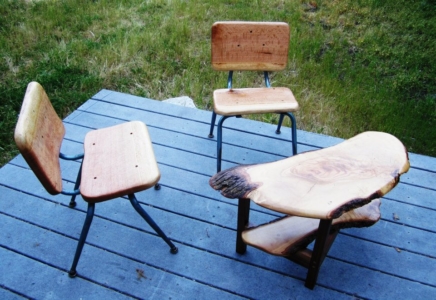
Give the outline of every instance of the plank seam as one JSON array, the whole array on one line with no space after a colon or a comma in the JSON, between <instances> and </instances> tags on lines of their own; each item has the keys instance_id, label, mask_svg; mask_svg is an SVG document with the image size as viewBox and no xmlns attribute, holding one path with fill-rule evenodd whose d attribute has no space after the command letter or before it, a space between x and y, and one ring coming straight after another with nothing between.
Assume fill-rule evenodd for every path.
<instances>
[{"instance_id":1,"label":"plank seam","mask_svg":"<svg viewBox=\"0 0 436 300\"><path fill-rule=\"evenodd\" d=\"M164 185L175 190L182 191L193 195L211 200L229 204L229 202L226 202L219 199L197 193L193 193L192 191L186 189L182 189L169 186L170 185ZM158 165L162 165L166 166L187 172L199 175L201 176L210 177L210 175L194 171L168 164L160 162L158 162ZM412 228L425 231L432 233L436 233L436 232L430 229L423 228L412 225L405 223L392 222L390 219L382 217L381 219L395 224L400 224ZM426 207L411 203L409 203L399 200L394 199L387 197L382 197L383 200L392 201L399 203L403 203L414 207L418 207L435 211L435 209ZM272 211L270 212L265 211L254 208L251 210L265 214L276 217L282 216ZM23 169L29 169L11 162L9 164L16 166ZM64 181L70 183L74 183L75 181L63 178ZM18 190L11 186L5 185L6 186L13 189ZM75 160L74 163L80 164L81 163ZM404 184L408 184L403 182L402 182Z\"/></svg>"},{"instance_id":2,"label":"plank seam","mask_svg":"<svg viewBox=\"0 0 436 300\"><path fill-rule=\"evenodd\" d=\"M182 117L150 110L143 109L125 105L121 105L110 102L104 101L100 102L106 103L117 106L125 107L130 108L136 110L152 113L158 115L162 115L170 117L175 119L186 120L194 123L198 123L204 125L210 125L210 123ZM265 137L280 141L287 142L291 142L291 140L283 138L276 136L261 134L245 130L243 130L231 127L223 126L223 128L237 132L240 132L258 136ZM80 108L76 110L85 113L92 114L109 118L127 121L126 119L118 118L110 115L104 114L99 113L86 110L81 110ZM299 145L300 144L317 148L324 148L322 147L309 144L301 143L297 141ZM172 130L162 128L169 131ZM200 137L199 135L195 137ZM205 139L210 139L206 137ZM289 128L291 127L286 127Z\"/></svg>"},{"instance_id":3,"label":"plank seam","mask_svg":"<svg viewBox=\"0 0 436 300\"><path fill-rule=\"evenodd\" d=\"M187 120L192 122L204 124L208 125L211 123L188 118L186 118L169 114L158 112L159 111L149 110L129 105L121 104L101 99L94 99L92 100L107 103L112 105L119 106L133 109L135 110L144 111L160 115L163 115L178 119ZM254 132L243 130L241 130L229 127L223 126L224 128L238 132L241 132L254 135L270 138L277 140L286 142L290 142L292 140L288 139L280 138L262 134L258 134ZM94 114L110 118L116 118L108 115L91 112L84 110L80 110L79 107L78 111L86 112L87 113ZM299 142L296 143L303 145L319 149L326 148L311 144ZM436 171L431 170L418 167L414 167L412 164L411 168L414 169L431 172L432 173L436 173ZM269 123L264 123L269 125ZM290 126L286 128L291 128ZM151 100L153 99L148 99ZM263 123L265 122L260 122Z\"/></svg>"},{"instance_id":4,"label":"plank seam","mask_svg":"<svg viewBox=\"0 0 436 300\"><path fill-rule=\"evenodd\" d=\"M428 169L423 169L425 168L411 166L411 168L427 172L431 173L436 174L436 171Z\"/></svg>"},{"instance_id":5,"label":"plank seam","mask_svg":"<svg viewBox=\"0 0 436 300\"><path fill-rule=\"evenodd\" d=\"M292 276L283 272L271 269L248 262L235 258L229 256L225 254L218 253L198 247L189 243L186 243L176 240L180 244L188 246L196 249L209 252L219 256L224 257L228 259L234 260L260 268L283 275L294 278L299 279L300 278ZM99 215L95 215L98 217L106 220L110 222L117 223L123 226L129 227L138 231L143 232L150 233L142 228L138 228L134 226L124 224L117 221L111 220L105 217ZM56 232L58 234L77 240L77 239L71 237L48 228L33 223L13 216L9 216L11 217L44 229ZM124 255L118 253L98 246L91 243L86 243L93 246L113 253L124 257ZM346 261L341 260L334 257L328 256L330 258L334 260L338 260L344 262ZM368 269L373 270L375 269L370 268L356 264L355 265ZM376 270L389 275L391 274L384 271ZM161 269L163 270L178 275L177 273L171 272L167 270ZM341 291L334 288L328 288L334 290ZM130 259L134 260L136 259L125 256ZM352 265L352 263L347 262L345 263ZM61 204L62 206L67 207L66 205ZM154 267L159 269L159 267L153 266ZM84 213L81 209L80 212ZM402 276L396 276L402 278ZM47 200L53 202L55 201ZM1 213L7 215L9 214ZM410 281L414 281L409 279L408 279ZM345 293L347 292L340 291ZM322 286L326 288L328 287Z\"/></svg>"},{"instance_id":6,"label":"plank seam","mask_svg":"<svg viewBox=\"0 0 436 300\"><path fill-rule=\"evenodd\" d=\"M431 207L427 206L420 205L415 203L411 203L401 200L388 197L385 196L381 199L383 199L395 202L404 204L409 205L416 207L417 207L434 211L436 211L436 208ZM405 184L409 185L410 184L404 183Z\"/></svg>"},{"instance_id":7,"label":"plank seam","mask_svg":"<svg viewBox=\"0 0 436 300\"><path fill-rule=\"evenodd\" d=\"M436 191L436 188L427 187L415 184L402 181L401 182L401 183L411 186L412 186L425 189L427 190Z\"/></svg>"},{"instance_id":8,"label":"plank seam","mask_svg":"<svg viewBox=\"0 0 436 300\"><path fill-rule=\"evenodd\" d=\"M151 206L162 211L181 216L186 218L195 220L204 223L234 231L236 229L219 224L196 218L183 214L174 212L165 208L155 205L151 205L143 201L139 201L144 205L149 207ZM12 187L6 185L0 182L0 185L11 189L52 203L61 205L64 207L70 208L67 205L35 194ZM158 235L153 231L148 231L138 227L127 224L117 221L96 213L96 216L104 220L117 224L131 228L136 230L143 231L147 233L156 236ZM434 234L436 232L422 228L417 227L412 225L404 224L384 218L381 219L385 221L397 225L404 226L408 228L412 228ZM344 234L351 237L364 240L373 243L395 248L394 246L371 240L354 235L341 231L340 234ZM201 197L206 197L204 196L162 184L162 186L175 190L186 192ZM270 214L264 211L253 209L251 210L264 215L267 215L273 217L281 217L278 215ZM409 249L403 249L409 252L426 257L434 258L431 256L413 251ZM227 205L236 206L231 203L222 201L218 199L207 197L209 199L223 203ZM76 211L80 211L84 214L86 213L84 209L75 208ZM177 241L178 242L184 244L183 242ZM125 197L122 198L127 201ZM192 246L195 248L197 246Z\"/></svg>"},{"instance_id":9,"label":"plank seam","mask_svg":"<svg viewBox=\"0 0 436 300\"><path fill-rule=\"evenodd\" d=\"M2 284L0 284L0 288L1 288L10 292L24 298L31 299L28 296L22 293L8 287Z\"/></svg>"},{"instance_id":10,"label":"plank seam","mask_svg":"<svg viewBox=\"0 0 436 300\"><path fill-rule=\"evenodd\" d=\"M426 254L417 252L409 249L404 248L396 247L392 245L388 244L378 241L371 240L357 235L342 231L339 233L349 237L354 238L368 242L379 245L387 247L396 249L397 248L405 252L412 253L412 254L428 258L435 259L436 259L436 257Z\"/></svg>"},{"instance_id":11,"label":"plank seam","mask_svg":"<svg viewBox=\"0 0 436 300\"><path fill-rule=\"evenodd\" d=\"M165 131L177 133L196 138L203 140L212 141L217 141L214 139L209 139L209 138L184 132L157 126L155 125L151 125L146 123L147 127L159 129ZM234 146L244 149L249 149L257 152L269 154L285 158L290 156L282 155L266 151L242 146L243 145L230 143L223 141L223 144ZM291 143L291 140L281 139L266 135L253 133L246 131L234 129L233 128L223 127L237 132L242 132L250 134L255 136L259 136L276 140L284 142L288 142ZM119 120L125 122L131 121L129 119L125 119L97 113L85 111L81 112L90 114L107 118ZM64 121L64 123L91 129L96 129L98 128L82 125L79 123L74 123L74 119L70 121ZM311 145L307 144L301 143L297 141L297 144L303 145L319 149L321 149L321 147Z\"/></svg>"},{"instance_id":12,"label":"plank seam","mask_svg":"<svg viewBox=\"0 0 436 300\"><path fill-rule=\"evenodd\" d=\"M14 249L2 244L0 244L0 247L7 250L35 261L50 267L66 273L69 271L45 261L42 260L31 256L18 250ZM78 274L78 277L97 285L108 289L126 296L130 297L134 299L141 299L125 292L116 289L110 286L95 281L82 275ZM58 233L53 230L40 227L42 228L58 234ZM37 225L26 222L34 226L39 227ZM2 213L0 212L0 214L4 214ZM70 279L73 280L75 279Z\"/></svg>"},{"instance_id":13,"label":"plank seam","mask_svg":"<svg viewBox=\"0 0 436 300\"><path fill-rule=\"evenodd\" d=\"M227 289L219 287L195 278L189 277L184 274L180 274L165 268L159 267L152 263L120 253L116 251L99 246L93 243L86 241L85 244L110 253L130 260L136 262L141 263L153 268L179 277L188 279L210 287L249 299L243 295ZM0 214L4 215L42 229L47 230L64 237L78 241L78 238L75 238L51 228L46 227L8 214L0 211ZM29 258L56 269L66 272L69 271L62 268L36 258L4 245L0 243L0 247ZM104 284L95 281L78 273L78 277L82 278L96 284L128 296L139 300L139 298L113 288ZM111 222L149 234L146 230L140 229L134 226L130 226L113 220ZM204 251L206 250L172 239L172 241L176 241L176 243L200 250ZM94 216L107 220L109 219L96 215ZM208 251L207 252L217 255L218 254ZM273 272L272 270L267 269L268 271ZM224 257L226 256L218 255Z\"/></svg>"},{"instance_id":14,"label":"plank seam","mask_svg":"<svg viewBox=\"0 0 436 300\"><path fill-rule=\"evenodd\" d=\"M374 269L376 268L369 267L365 265L362 265L358 263L352 263L352 264L361 268L369 269L370 270L375 271L394 277L401 278L401 279L416 283L417 283L434 288L436 285L434 285L420 281L412 279L396 274L380 270ZM334 258L335 260L340 261L344 263L350 264L350 263L342 259L338 258Z\"/></svg>"},{"instance_id":15,"label":"plank seam","mask_svg":"<svg viewBox=\"0 0 436 300\"><path fill-rule=\"evenodd\" d=\"M163 115L179 119L192 121L193 122L209 125L211 123L209 122L208 122L197 120L190 118L186 118L178 116L175 116L171 114L163 113L159 111L146 109L134 106L119 103L102 99L94 98L92 98L92 100L109 104L133 109L135 110L144 111L160 115ZM231 130L235 130L235 131L248 133L252 134L259 135L253 132L249 131L240 130L233 128L225 127L225 126L222 128L227 128ZM276 139L284 141L290 141L290 140L279 138L274 138ZM272 136L268 136L260 134L260 135L261 136L270 137ZM323 148L319 146L318 146L314 146L312 147ZM112 116L105 115L101 115L104 116L110 117ZM198 111L206 111L204 110L198 109L200 110ZM272 125L273 124L265 123L266 124ZM149 99L147 100L152 100L153 101L153 99ZM86 111L86 112L91 113L93 112L90 112ZM154 100L154 101L158 101L159 100ZM288 128L292 128L290 127L285 127ZM82 110L80 111L84 111L86 110ZM263 123L265 122L260 122ZM311 144L306 144L309 145Z\"/></svg>"}]
</instances>

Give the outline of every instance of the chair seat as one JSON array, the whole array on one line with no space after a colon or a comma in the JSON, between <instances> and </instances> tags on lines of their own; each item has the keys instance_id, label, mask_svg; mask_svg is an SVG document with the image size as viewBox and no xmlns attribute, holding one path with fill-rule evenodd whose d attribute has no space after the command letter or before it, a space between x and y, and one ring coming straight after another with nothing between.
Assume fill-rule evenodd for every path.
<instances>
[{"instance_id":1,"label":"chair seat","mask_svg":"<svg viewBox=\"0 0 436 300\"><path fill-rule=\"evenodd\" d=\"M299 106L292 92L289 88L281 87L277 87L273 88L252 88L230 89L221 89L215 90L213 95L214 101L214 110L217 114L225 116L260 113L277 112L291 112L299 110Z\"/></svg>"},{"instance_id":2,"label":"chair seat","mask_svg":"<svg viewBox=\"0 0 436 300\"><path fill-rule=\"evenodd\" d=\"M260 249L271 254L279 256L289 256L300 250L305 249L316 237L319 223L318 219L298 217L296 216L288 216L269 223L247 229L242 233L242 237L245 243ZM376 223L380 218L380 199L375 199L368 204L345 213L340 217L333 220L332 225L333 229L338 229L354 227L368 227Z\"/></svg>"},{"instance_id":3,"label":"chair seat","mask_svg":"<svg viewBox=\"0 0 436 300\"><path fill-rule=\"evenodd\" d=\"M84 199L89 202L99 202L123 196L144 190L154 185L160 178L160 173L155 158L149 134L146 125L139 121L135 121L89 132L85 137L84 146L84 157L82 169L82 179L80 191Z\"/></svg>"}]
</instances>

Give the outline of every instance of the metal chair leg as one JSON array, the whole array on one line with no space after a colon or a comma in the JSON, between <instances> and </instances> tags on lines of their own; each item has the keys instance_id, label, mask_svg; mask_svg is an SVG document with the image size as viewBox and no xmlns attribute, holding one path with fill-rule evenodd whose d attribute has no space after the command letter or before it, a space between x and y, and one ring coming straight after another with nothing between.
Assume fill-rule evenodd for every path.
<instances>
[{"instance_id":1,"label":"metal chair leg","mask_svg":"<svg viewBox=\"0 0 436 300\"><path fill-rule=\"evenodd\" d=\"M292 149L293 155L297 155L297 139L296 120L292 113L287 112L285 113L281 113L280 116L279 123L277 128L276 133L280 133L280 129L285 115L286 115L290 118L292 127ZM222 130L223 122L228 118L233 116L222 116L219 121L217 125L218 136L217 137L217 172L221 172L222 150ZM211 128L211 134L213 131L213 126L215 122L215 118L216 116L215 112L213 112ZM234 117L241 117L239 114ZM212 136L213 138L213 133Z\"/></svg>"},{"instance_id":2,"label":"metal chair leg","mask_svg":"<svg viewBox=\"0 0 436 300\"><path fill-rule=\"evenodd\" d=\"M291 127L292 133L292 145L293 155L296 155L297 153L297 131L296 120L293 114L291 113L286 113L290 119L291 120L292 128Z\"/></svg>"},{"instance_id":3,"label":"metal chair leg","mask_svg":"<svg viewBox=\"0 0 436 300\"><path fill-rule=\"evenodd\" d=\"M78 173L77 178L75 183L74 190L78 190L79 187L81 182L81 173L83 161L82 160ZM75 199L77 195L75 194L73 195L72 196L69 205L70 208L74 208L76 205Z\"/></svg>"},{"instance_id":4,"label":"metal chair leg","mask_svg":"<svg viewBox=\"0 0 436 300\"><path fill-rule=\"evenodd\" d=\"M222 128L223 122L230 116L222 116L219 121L217 131L218 131L217 144L217 172L220 172L221 170L222 151Z\"/></svg>"},{"instance_id":5,"label":"metal chair leg","mask_svg":"<svg viewBox=\"0 0 436 300\"><path fill-rule=\"evenodd\" d=\"M89 229L93 219L95 204L93 203L88 203L88 209L87 214L82 230L74 258L73 263L69 272L68 271L69 277L73 278L76 277L77 273L76 269L84 244L86 240Z\"/></svg>"},{"instance_id":6,"label":"metal chair leg","mask_svg":"<svg viewBox=\"0 0 436 300\"><path fill-rule=\"evenodd\" d=\"M284 113L280 113L280 116L278 126L276 132L278 134L282 133L280 131L283 120L285 115L286 115L290 118L292 129L291 127L292 133L292 147L293 155L296 155L297 153L297 135L296 120L293 114L288 112Z\"/></svg>"},{"instance_id":7,"label":"metal chair leg","mask_svg":"<svg viewBox=\"0 0 436 300\"><path fill-rule=\"evenodd\" d=\"M285 114L281 113L280 114L278 125L276 130L276 134L280 134L281 133L280 128L281 130L282 123L284 119Z\"/></svg>"},{"instance_id":8,"label":"metal chair leg","mask_svg":"<svg viewBox=\"0 0 436 300\"><path fill-rule=\"evenodd\" d=\"M216 119L217 114L213 111L210 127L210 132L208 136L209 138L213 138L214 137L213 133Z\"/></svg>"},{"instance_id":9,"label":"metal chair leg","mask_svg":"<svg viewBox=\"0 0 436 300\"><path fill-rule=\"evenodd\" d=\"M242 238L242 233L247 227L249 222L250 200L248 199L239 199L238 202L238 210L237 229L236 248L236 252L240 254L244 254L245 253L247 248L247 244L245 244Z\"/></svg>"},{"instance_id":10,"label":"metal chair leg","mask_svg":"<svg viewBox=\"0 0 436 300\"><path fill-rule=\"evenodd\" d=\"M317 236L315 242L314 248L313 249L308 272L305 283L305 286L310 289L313 289L316 283L319 271L322 263L326 255L326 249L328 245L328 238L329 238L332 220L320 220Z\"/></svg>"},{"instance_id":11,"label":"metal chair leg","mask_svg":"<svg viewBox=\"0 0 436 300\"><path fill-rule=\"evenodd\" d=\"M145 211L140 205L136 198L134 194L129 194L128 196L131 203L134 208L144 219L156 232L170 247L171 248L170 252L175 255L178 251L178 249L165 234L154 221Z\"/></svg>"}]
</instances>

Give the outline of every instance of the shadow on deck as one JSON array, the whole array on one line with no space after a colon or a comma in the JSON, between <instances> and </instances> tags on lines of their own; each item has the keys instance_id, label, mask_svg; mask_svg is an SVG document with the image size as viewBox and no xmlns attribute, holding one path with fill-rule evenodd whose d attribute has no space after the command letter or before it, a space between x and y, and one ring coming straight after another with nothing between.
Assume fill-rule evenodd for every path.
<instances>
[{"instance_id":1,"label":"shadow on deck","mask_svg":"<svg viewBox=\"0 0 436 300\"><path fill-rule=\"evenodd\" d=\"M166 245L131 207L128 200L121 198L96 205L96 214L78 268L79 276L71 280L66 273L70 266L86 212L86 204L79 196L77 208L68 208L69 199L65 196L50 196L43 188L21 157L17 156L0 171L0 299L36 298L73 299L83 298L212 299L254 298L259 299L356 299L436 299L436 158L410 154L411 168L394 190L382 199L382 220L370 228L342 230L321 268L317 285L312 292L303 285L307 270L283 258L272 256L250 247L245 255L235 253L236 201L225 198L209 187L208 180L215 172L216 140L207 138L211 112L183 107L103 89L64 120L67 132L62 151L66 153L81 152L84 135L90 130L117 124L130 120L141 120L148 126L161 173L161 190L150 189L136 195L143 206L180 249L178 255L171 255ZM239 164L258 163L284 158L292 154L289 128L283 128L281 136L274 134L275 126L245 119L229 120L224 131L223 169ZM327 147L339 143L342 139L298 131L299 152ZM250 220L255 223L267 222L277 217L275 213L253 205ZM63 162L62 169L64 182L72 186L79 167L78 162Z\"/></svg>"}]
</instances>

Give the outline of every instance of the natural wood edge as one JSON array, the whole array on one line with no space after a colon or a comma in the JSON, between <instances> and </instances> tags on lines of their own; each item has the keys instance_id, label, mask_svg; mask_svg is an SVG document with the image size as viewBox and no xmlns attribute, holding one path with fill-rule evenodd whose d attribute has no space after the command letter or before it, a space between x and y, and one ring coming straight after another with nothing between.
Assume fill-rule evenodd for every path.
<instances>
[{"instance_id":1,"label":"natural wood edge","mask_svg":"<svg viewBox=\"0 0 436 300\"><path fill-rule=\"evenodd\" d=\"M51 178L51 174L41 171L45 167L43 163L39 160L39 157L35 156L32 152L20 150L20 152L28 165L43 186L49 194L54 195L59 195L62 191L62 179L55 181ZM59 171L61 167L59 161L57 165ZM60 147L59 150L60 152Z\"/></svg>"},{"instance_id":2,"label":"natural wood edge","mask_svg":"<svg viewBox=\"0 0 436 300\"><path fill-rule=\"evenodd\" d=\"M30 82L27 87L16 126L14 132L14 139L18 149L27 163L46 190L52 195L56 195L62 192L62 185L61 170L59 160L59 155L63 138L65 134L65 128L61 120L56 113L43 87L37 82Z\"/></svg>"},{"instance_id":3,"label":"natural wood edge","mask_svg":"<svg viewBox=\"0 0 436 300\"><path fill-rule=\"evenodd\" d=\"M215 190L219 190L221 194L225 197L229 198L246 199L246 195L257 188L260 185L256 183L249 183L249 176L241 166L237 166L220 172L211 177L209 181L209 185ZM244 165L245 168L251 165Z\"/></svg>"},{"instance_id":4,"label":"natural wood edge","mask_svg":"<svg viewBox=\"0 0 436 300\"><path fill-rule=\"evenodd\" d=\"M266 208L290 215L318 219L336 219L346 212L367 204L373 200L382 197L395 187L400 179L400 175L408 171L410 164L404 145L396 138L390 134L379 132L365 132L334 146L319 150L302 153L285 159L267 163L254 165L241 165L221 172L213 176L210 180L210 184L215 190L220 190L223 196L230 198L247 198Z\"/></svg>"},{"instance_id":5,"label":"natural wood edge","mask_svg":"<svg viewBox=\"0 0 436 300\"><path fill-rule=\"evenodd\" d=\"M319 220L294 216L286 216L268 223L247 229L242 234L243 241L249 245L276 256L282 256L291 258L296 253L306 248L309 244L315 240L318 228ZM330 235L342 229L354 227L368 227L374 225L380 218L380 199L374 199L371 203L345 213L339 218L333 220ZM297 235L293 233L300 231Z\"/></svg>"}]
</instances>

